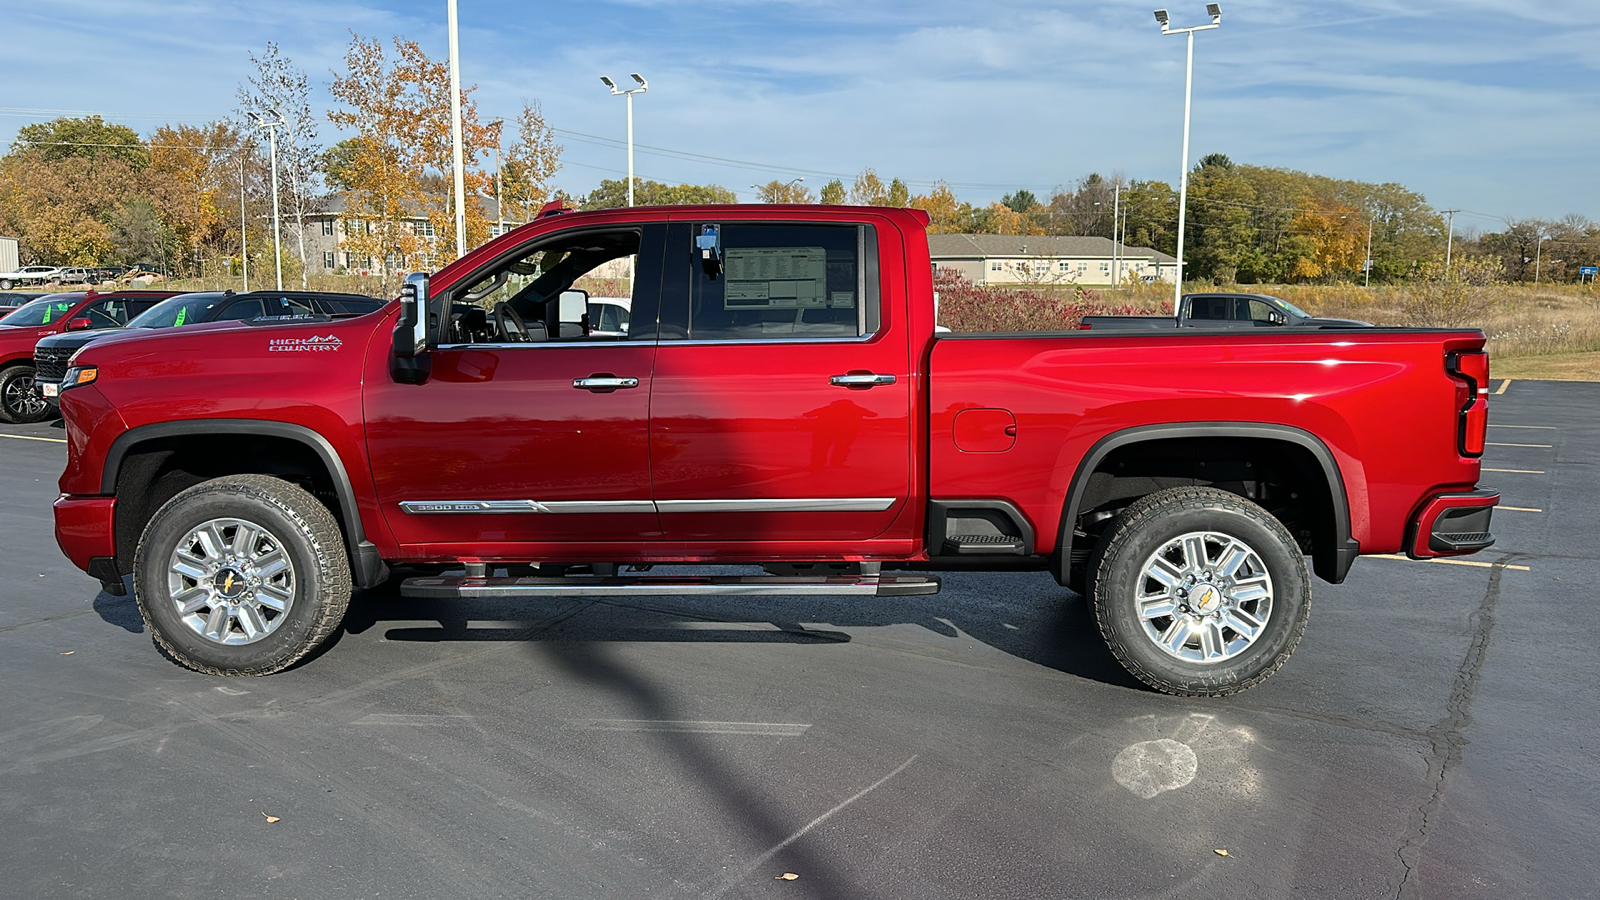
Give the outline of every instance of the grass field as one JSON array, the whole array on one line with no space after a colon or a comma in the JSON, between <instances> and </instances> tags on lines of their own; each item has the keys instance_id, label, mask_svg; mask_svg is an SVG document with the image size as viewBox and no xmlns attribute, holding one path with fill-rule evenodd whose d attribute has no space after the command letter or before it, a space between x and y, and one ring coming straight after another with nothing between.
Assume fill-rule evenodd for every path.
<instances>
[{"instance_id":1,"label":"grass field","mask_svg":"<svg viewBox=\"0 0 1600 900\"><path fill-rule=\"evenodd\" d=\"M1477 327L1486 331L1495 377L1559 380L1600 381L1600 289L1593 285L1493 285L1471 288L1457 296L1441 298L1425 285L1375 285L1369 289L1356 285L1245 285L1214 288L1279 296L1316 315L1357 319L1381 325L1436 325ZM1154 314L1171 310L1172 288L1167 285L1142 285L1114 290L1090 289L1095 305L1128 312L1147 310ZM383 295L378 279L349 275L313 275L309 280L311 289ZM174 280L167 289L210 290L240 286L238 279L226 283L211 280ZM1047 286L1031 285L1024 289L1065 300L1074 292L1071 285ZM1023 327L1044 328L1059 327L1054 317L1043 317L1037 323L1007 324L1008 328ZM253 277L253 287L263 287L267 281ZM622 287L609 284L590 287L603 290ZM298 277L291 285L286 275L286 287L298 288ZM1193 286L1198 291L1212 286Z\"/></svg>"}]
</instances>

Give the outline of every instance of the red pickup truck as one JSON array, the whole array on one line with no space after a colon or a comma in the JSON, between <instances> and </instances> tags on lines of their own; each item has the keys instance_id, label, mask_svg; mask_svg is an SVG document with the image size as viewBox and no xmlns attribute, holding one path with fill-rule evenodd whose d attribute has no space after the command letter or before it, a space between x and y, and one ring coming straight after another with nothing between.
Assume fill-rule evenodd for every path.
<instances>
[{"instance_id":1,"label":"red pickup truck","mask_svg":"<svg viewBox=\"0 0 1600 900\"><path fill-rule=\"evenodd\" d=\"M152 637L182 665L217 675L268 675L300 660L338 628L352 589L385 583L394 568L423 569L400 583L402 596L438 598L605 594L905 594L937 591L939 569L1039 569L1087 594L1109 648L1134 675L1163 692L1215 697L1250 687L1280 668L1301 637L1310 607L1310 571L1338 583L1359 553L1464 554L1486 548L1496 492L1477 488L1487 415L1485 338L1479 330L1395 329L937 334L925 216L913 210L806 206L710 206L548 213L429 276L412 275L398 301L364 318L317 324L211 325L98 340L77 355L60 388L70 454L55 507L58 541L73 562L120 594L127 573ZM579 279L624 274L633 271L628 331L594 329ZM710 577L659 574L670 563L761 564L768 575Z\"/></svg>"}]
</instances>

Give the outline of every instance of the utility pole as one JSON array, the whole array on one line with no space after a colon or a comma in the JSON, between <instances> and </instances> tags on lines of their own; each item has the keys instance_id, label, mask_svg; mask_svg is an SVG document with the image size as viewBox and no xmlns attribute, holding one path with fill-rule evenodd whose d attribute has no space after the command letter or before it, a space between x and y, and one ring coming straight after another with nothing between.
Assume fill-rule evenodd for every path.
<instances>
[{"instance_id":1,"label":"utility pole","mask_svg":"<svg viewBox=\"0 0 1600 900\"><path fill-rule=\"evenodd\" d=\"M1368 231L1365 258L1364 260L1365 280L1364 287L1370 288L1370 276L1373 263L1371 246L1373 229L1373 221L1369 210L1367 214L1368 224Z\"/></svg>"},{"instance_id":2,"label":"utility pole","mask_svg":"<svg viewBox=\"0 0 1600 900\"><path fill-rule=\"evenodd\" d=\"M1112 282L1114 288L1120 284L1120 260L1118 236L1120 213L1120 181L1114 183L1114 195L1112 247Z\"/></svg>"},{"instance_id":3,"label":"utility pole","mask_svg":"<svg viewBox=\"0 0 1600 900\"><path fill-rule=\"evenodd\" d=\"M1536 243L1536 270L1535 285L1538 286L1540 279L1540 271L1542 256L1542 246L1543 236L1541 232Z\"/></svg>"},{"instance_id":4,"label":"utility pole","mask_svg":"<svg viewBox=\"0 0 1600 900\"><path fill-rule=\"evenodd\" d=\"M1219 3L1207 3L1207 12L1211 17L1211 24L1181 29L1171 28L1167 11L1163 9L1156 10L1154 14L1163 34L1185 34L1187 43L1182 156L1180 171L1180 191L1177 230L1177 269L1174 288L1174 310L1180 310L1185 275L1184 266L1184 252L1190 128L1194 37L1195 31L1215 29L1220 26L1221 15Z\"/></svg>"},{"instance_id":5,"label":"utility pole","mask_svg":"<svg viewBox=\"0 0 1600 900\"><path fill-rule=\"evenodd\" d=\"M1447 232L1447 251L1445 275L1448 279L1450 268L1452 255L1453 233L1453 218L1454 214L1462 210L1457 209L1444 210L1448 217Z\"/></svg>"},{"instance_id":6,"label":"utility pole","mask_svg":"<svg viewBox=\"0 0 1600 900\"><path fill-rule=\"evenodd\" d=\"M237 160L240 174L240 203L241 225L241 261L243 277L243 293L249 293L248 270L247 227L246 217L244 161L242 157Z\"/></svg>"},{"instance_id":7,"label":"utility pole","mask_svg":"<svg viewBox=\"0 0 1600 900\"><path fill-rule=\"evenodd\" d=\"M498 224L497 235L505 234L505 221L503 207L503 198L501 168L501 148L504 119L498 118L487 124L495 130L495 190Z\"/></svg>"}]
</instances>

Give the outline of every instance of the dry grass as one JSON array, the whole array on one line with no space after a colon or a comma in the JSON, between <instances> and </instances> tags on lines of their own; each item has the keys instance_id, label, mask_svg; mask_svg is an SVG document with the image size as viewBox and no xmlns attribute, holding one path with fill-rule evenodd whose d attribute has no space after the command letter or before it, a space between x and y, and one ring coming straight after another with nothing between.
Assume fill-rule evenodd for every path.
<instances>
[{"instance_id":1,"label":"dry grass","mask_svg":"<svg viewBox=\"0 0 1600 900\"><path fill-rule=\"evenodd\" d=\"M1501 356L1493 358L1491 368L1492 379L1506 378L1559 381L1600 381L1600 351L1581 353L1568 353L1506 358Z\"/></svg>"}]
</instances>

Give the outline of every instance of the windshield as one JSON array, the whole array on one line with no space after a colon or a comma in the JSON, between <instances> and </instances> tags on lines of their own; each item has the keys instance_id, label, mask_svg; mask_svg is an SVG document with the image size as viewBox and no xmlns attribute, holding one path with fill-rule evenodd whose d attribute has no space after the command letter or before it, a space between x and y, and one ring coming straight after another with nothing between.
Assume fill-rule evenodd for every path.
<instances>
[{"instance_id":1,"label":"windshield","mask_svg":"<svg viewBox=\"0 0 1600 900\"><path fill-rule=\"evenodd\" d=\"M226 294L214 292L205 292L178 295L162 301L129 322L128 328L169 328L205 321L205 317L226 298Z\"/></svg>"},{"instance_id":2,"label":"windshield","mask_svg":"<svg viewBox=\"0 0 1600 900\"><path fill-rule=\"evenodd\" d=\"M66 315L79 304L79 298L69 296L65 300L49 297L37 299L18 308L0 319L0 325L15 326L34 326L51 324Z\"/></svg>"},{"instance_id":3,"label":"windshield","mask_svg":"<svg viewBox=\"0 0 1600 900\"><path fill-rule=\"evenodd\" d=\"M1308 313L1289 302L1280 298L1274 298L1279 304L1290 312L1302 318L1312 318L1312 316Z\"/></svg>"}]
</instances>

